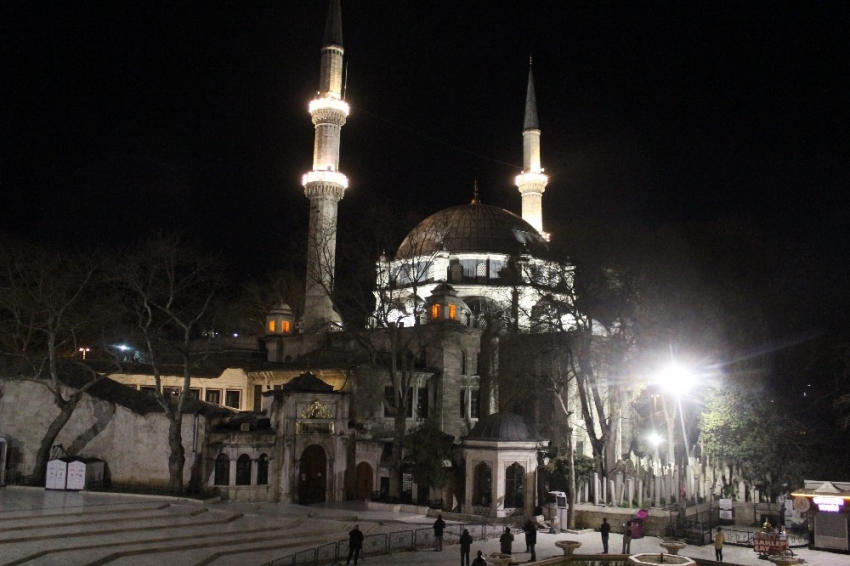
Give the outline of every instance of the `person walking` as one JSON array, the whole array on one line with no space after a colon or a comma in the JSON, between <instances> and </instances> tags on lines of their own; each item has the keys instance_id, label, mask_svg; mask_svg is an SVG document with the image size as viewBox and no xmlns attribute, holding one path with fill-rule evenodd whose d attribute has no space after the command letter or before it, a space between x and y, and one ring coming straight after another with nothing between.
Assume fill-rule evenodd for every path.
<instances>
[{"instance_id":1,"label":"person walking","mask_svg":"<svg viewBox=\"0 0 850 566\"><path fill-rule=\"evenodd\" d=\"M513 535L510 531L510 527L505 527L505 531L500 537L500 549L502 554L512 554L512 543L514 539Z\"/></svg>"},{"instance_id":2,"label":"person walking","mask_svg":"<svg viewBox=\"0 0 850 566\"><path fill-rule=\"evenodd\" d=\"M532 553L529 561L534 562L536 561L536 552L535 550L537 529L536 525L530 518L526 523L524 527L525 536L527 548L527 552Z\"/></svg>"},{"instance_id":3,"label":"person walking","mask_svg":"<svg viewBox=\"0 0 850 566\"><path fill-rule=\"evenodd\" d=\"M474 559L471 566L487 566L486 560L484 559L482 555L482 551L478 550L480 551L477 551L477 555L476 559Z\"/></svg>"},{"instance_id":4,"label":"person walking","mask_svg":"<svg viewBox=\"0 0 850 566\"><path fill-rule=\"evenodd\" d=\"M718 562L723 562L723 548L725 541L725 536L722 532L721 527L718 526L716 532L714 539L714 544L716 560Z\"/></svg>"},{"instance_id":5,"label":"person walking","mask_svg":"<svg viewBox=\"0 0 850 566\"><path fill-rule=\"evenodd\" d=\"M630 543L632 539L632 526L631 519L625 523L625 529L623 537L622 546L622 554L630 554Z\"/></svg>"},{"instance_id":6,"label":"person walking","mask_svg":"<svg viewBox=\"0 0 850 566\"><path fill-rule=\"evenodd\" d=\"M443 551L443 532L446 525L442 518L442 514L438 514L437 520L435 521L433 525L435 540L435 551Z\"/></svg>"},{"instance_id":7,"label":"person walking","mask_svg":"<svg viewBox=\"0 0 850 566\"><path fill-rule=\"evenodd\" d=\"M602 524L600 528L601 535L603 548L603 554L608 554L609 546L610 525L607 521L607 518L603 518Z\"/></svg>"},{"instance_id":8,"label":"person walking","mask_svg":"<svg viewBox=\"0 0 850 566\"><path fill-rule=\"evenodd\" d=\"M472 537L469 532L468 529L464 529L462 534L459 540L461 555L461 566L470 566L470 557L471 545L473 541Z\"/></svg>"},{"instance_id":9,"label":"person walking","mask_svg":"<svg viewBox=\"0 0 850 566\"><path fill-rule=\"evenodd\" d=\"M357 523L355 524L353 529L349 533L349 551L346 566L350 563L353 556L355 566L356 566L358 561L363 544L364 536Z\"/></svg>"}]
</instances>

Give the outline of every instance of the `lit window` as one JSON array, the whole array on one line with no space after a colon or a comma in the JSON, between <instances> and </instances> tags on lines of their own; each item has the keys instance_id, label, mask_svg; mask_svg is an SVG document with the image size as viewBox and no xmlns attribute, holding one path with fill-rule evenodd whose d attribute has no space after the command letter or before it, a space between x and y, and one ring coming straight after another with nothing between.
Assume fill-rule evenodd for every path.
<instances>
[{"instance_id":1,"label":"lit window","mask_svg":"<svg viewBox=\"0 0 850 566\"><path fill-rule=\"evenodd\" d=\"M290 321L282 321L281 324L281 333L288 334L290 331Z\"/></svg>"},{"instance_id":2,"label":"lit window","mask_svg":"<svg viewBox=\"0 0 850 566\"><path fill-rule=\"evenodd\" d=\"M450 304L449 307L449 319L454 320L456 319L457 311L457 306L454 304Z\"/></svg>"},{"instance_id":3,"label":"lit window","mask_svg":"<svg viewBox=\"0 0 850 566\"><path fill-rule=\"evenodd\" d=\"M440 305L438 304L433 304L431 308L431 311L432 319L436 319L435 320L440 318Z\"/></svg>"},{"instance_id":4,"label":"lit window","mask_svg":"<svg viewBox=\"0 0 850 566\"><path fill-rule=\"evenodd\" d=\"M276 328L276 321L274 320L269 320L268 323L268 329L269 333L274 333Z\"/></svg>"}]
</instances>

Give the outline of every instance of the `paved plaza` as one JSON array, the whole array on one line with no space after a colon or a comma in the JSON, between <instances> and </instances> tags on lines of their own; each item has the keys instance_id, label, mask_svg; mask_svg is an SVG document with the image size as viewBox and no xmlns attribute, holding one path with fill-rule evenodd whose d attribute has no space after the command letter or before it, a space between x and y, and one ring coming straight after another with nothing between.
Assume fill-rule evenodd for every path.
<instances>
[{"instance_id":1,"label":"paved plaza","mask_svg":"<svg viewBox=\"0 0 850 566\"><path fill-rule=\"evenodd\" d=\"M359 502L306 506L283 504L206 503L176 498L59 491L10 486L0 489L0 566L25 565L77 565L158 566L171 565L256 566L296 552L345 539L356 521L366 535L402 531L430 526L434 519L420 514L368 510ZM421 550L378 556L366 556L363 562L369 566L459 564L459 546L448 544L443 552ZM553 535L540 532L538 536L537 561L563 555L554 542L567 539L581 541L580 554L598 554L602 549L599 533ZM795 548L795 553L809 564L829 566L850 566L850 556ZM757 558L751 548L727 546L724 551L725 563L764 566L770 563ZM647 537L632 541L631 553L661 551L658 538ZM680 553L691 557L714 560L713 546L689 546ZM518 533L513 545L515 562L527 562L530 556L525 550L524 536ZM499 550L498 539L474 542L472 556L479 550L488 555ZM620 550L621 536L612 533L610 543L612 553Z\"/></svg>"}]
</instances>

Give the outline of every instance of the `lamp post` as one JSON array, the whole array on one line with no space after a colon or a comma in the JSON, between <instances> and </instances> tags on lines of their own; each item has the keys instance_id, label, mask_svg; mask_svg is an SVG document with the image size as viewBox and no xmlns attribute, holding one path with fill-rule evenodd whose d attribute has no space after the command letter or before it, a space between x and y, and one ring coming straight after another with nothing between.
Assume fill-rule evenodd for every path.
<instances>
[{"instance_id":1,"label":"lamp post","mask_svg":"<svg viewBox=\"0 0 850 566\"><path fill-rule=\"evenodd\" d=\"M658 375L657 381L660 386L674 395L676 405L671 416L666 409L666 404L662 398L668 430L668 460L674 474L676 470L675 463L675 453L674 430L675 413L678 412L685 449L686 462L689 463L690 455L687 433L682 408L681 397L691 389L695 383L695 378L693 372L679 363L672 362L661 371ZM686 499L681 496L681 480L677 478L676 486L679 491L676 495L677 500ZM680 466L679 471L683 471Z\"/></svg>"},{"instance_id":2,"label":"lamp post","mask_svg":"<svg viewBox=\"0 0 850 566\"><path fill-rule=\"evenodd\" d=\"M77 350L81 353L82 357L82 359L85 360L86 358L87 353L90 351L90 348L86 347L81 347Z\"/></svg>"}]
</instances>

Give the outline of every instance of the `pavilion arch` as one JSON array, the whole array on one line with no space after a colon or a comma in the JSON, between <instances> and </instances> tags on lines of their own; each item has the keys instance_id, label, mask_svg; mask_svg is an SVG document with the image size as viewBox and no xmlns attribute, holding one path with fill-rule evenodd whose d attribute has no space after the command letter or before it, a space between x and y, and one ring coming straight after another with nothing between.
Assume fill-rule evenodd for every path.
<instances>
[{"instance_id":1,"label":"pavilion arch","mask_svg":"<svg viewBox=\"0 0 850 566\"><path fill-rule=\"evenodd\" d=\"M226 454L222 453L216 456L214 472L214 485L223 485L225 486L230 484L230 459Z\"/></svg>"},{"instance_id":2,"label":"pavilion arch","mask_svg":"<svg viewBox=\"0 0 850 566\"><path fill-rule=\"evenodd\" d=\"M474 471L472 497L472 504L478 506L489 507L492 500L492 468L485 462L480 462L475 466Z\"/></svg>"}]
</instances>

